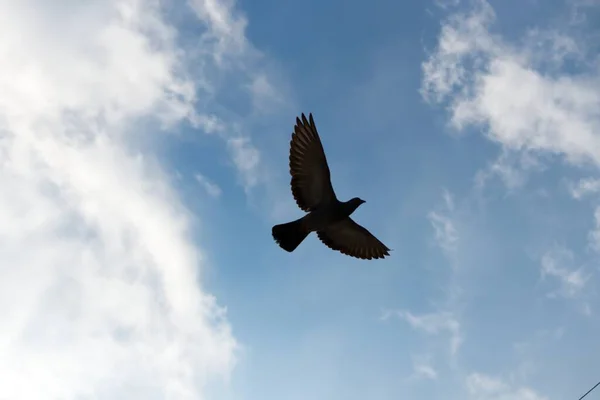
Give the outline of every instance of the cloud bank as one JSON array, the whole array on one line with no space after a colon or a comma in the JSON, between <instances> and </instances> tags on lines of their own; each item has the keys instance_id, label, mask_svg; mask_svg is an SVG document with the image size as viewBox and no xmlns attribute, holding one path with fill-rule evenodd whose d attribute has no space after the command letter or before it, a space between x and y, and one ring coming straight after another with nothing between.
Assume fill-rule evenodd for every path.
<instances>
[{"instance_id":1,"label":"cloud bank","mask_svg":"<svg viewBox=\"0 0 600 400\"><path fill-rule=\"evenodd\" d=\"M0 0L0 184L3 194L0 198L0 314L4 317L0 329L0 398L21 399L202 399L205 386L213 379L225 379L235 364L236 343L223 310L211 295L203 291L198 273L204 263L201 250L192 242L190 217L171 187L167 174L137 144L160 132L147 126L172 127L185 120L206 131L217 130L222 122L196 108L198 91L209 78L190 74L185 54L178 45L177 31L167 20L158 0L110 0L85 2L28 0L19 2ZM191 4L203 29L203 60L218 66L228 56L232 61L245 45L243 18L233 16L231 6L212 1L196 1ZM249 142L235 138L230 141L236 161L250 178L257 157Z\"/></svg>"}]
</instances>

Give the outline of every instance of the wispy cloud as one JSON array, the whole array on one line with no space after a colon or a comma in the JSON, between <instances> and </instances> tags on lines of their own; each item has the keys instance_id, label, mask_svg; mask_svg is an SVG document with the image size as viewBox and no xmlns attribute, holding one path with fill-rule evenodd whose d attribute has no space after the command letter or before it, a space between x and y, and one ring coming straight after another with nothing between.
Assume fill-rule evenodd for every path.
<instances>
[{"instance_id":1,"label":"wispy cloud","mask_svg":"<svg viewBox=\"0 0 600 400\"><path fill-rule=\"evenodd\" d=\"M504 149L495 161L490 162L487 168L478 172L475 177L475 187L481 190L489 180L496 177L500 179L509 191L513 191L520 188L526 184L528 175L531 171L539 171L543 169L543 166L537 158L530 152L517 152Z\"/></svg>"},{"instance_id":2,"label":"wispy cloud","mask_svg":"<svg viewBox=\"0 0 600 400\"><path fill-rule=\"evenodd\" d=\"M544 400L547 398L528 387L515 387L498 378L489 376L488 375L476 372L467 376L465 383L470 399L475 400Z\"/></svg>"},{"instance_id":3,"label":"wispy cloud","mask_svg":"<svg viewBox=\"0 0 600 400\"><path fill-rule=\"evenodd\" d=\"M575 184L571 185L570 189L571 191L571 195L576 199L580 199L587 195L594 194L600 192L600 179L592 178L586 178L580 180Z\"/></svg>"},{"instance_id":4,"label":"wispy cloud","mask_svg":"<svg viewBox=\"0 0 600 400\"><path fill-rule=\"evenodd\" d=\"M195 177L198 182L209 195L214 198L217 198L221 196L222 192L221 188L216 184L211 181L203 175L199 173L196 173Z\"/></svg>"},{"instance_id":5,"label":"wispy cloud","mask_svg":"<svg viewBox=\"0 0 600 400\"><path fill-rule=\"evenodd\" d=\"M227 144L234 163L240 173L243 185L246 191L250 190L253 187L260 182L261 178L260 165L260 153L247 137L235 137L227 140Z\"/></svg>"},{"instance_id":6,"label":"wispy cloud","mask_svg":"<svg viewBox=\"0 0 600 400\"><path fill-rule=\"evenodd\" d=\"M414 365L415 374L420 377L427 378L427 379L436 380L437 378L437 372L431 365L419 363Z\"/></svg>"},{"instance_id":7,"label":"wispy cloud","mask_svg":"<svg viewBox=\"0 0 600 400\"><path fill-rule=\"evenodd\" d=\"M439 7L445 10L446 9L453 7L455 7L460 4L460 0L435 0L434 3Z\"/></svg>"},{"instance_id":8,"label":"wispy cloud","mask_svg":"<svg viewBox=\"0 0 600 400\"><path fill-rule=\"evenodd\" d=\"M461 325L455 317L453 313L449 312L438 312L419 315L415 315L408 311L400 310L386 310L382 315L381 319L386 320L393 316L395 316L405 321L414 329L430 335L439 335L446 334L449 338L451 354L456 354L463 341L461 330Z\"/></svg>"},{"instance_id":9,"label":"wispy cloud","mask_svg":"<svg viewBox=\"0 0 600 400\"><path fill-rule=\"evenodd\" d=\"M235 10L235 1L224 2L216 0L190 0L189 3L196 14L199 20L204 21L207 29L200 39L209 51L206 50L206 55L216 59L219 65L226 67L225 63L235 62L238 57L243 54L254 50L249 44L245 35L245 31L247 24L246 18Z\"/></svg>"},{"instance_id":10,"label":"wispy cloud","mask_svg":"<svg viewBox=\"0 0 600 400\"><path fill-rule=\"evenodd\" d=\"M265 73L260 73L255 76L247 86L252 95L254 109L261 113L266 114L278 109L278 106L286 103L286 102L279 90L276 89Z\"/></svg>"},{"instance_id":11,"label":"wispy cloud","mask_svg":"<svg viewBox=\"0 0 600 400\"><path fill-rule=\"evenodd\" d=\"M589 232L588 237L589 245L592 249L598 253L600 253L600 207L596 207L594 214L594 221L595 227Z\"/></svg>"},{"instance_id":12,"label":"wispy cloud","mask_svg":"<svg viewBox=\"0 0 600 400\"><path fill-rule=\"evenodd\" d=\"M560 286L558 290L551 293L550 296L561 296L567 298L574 298L578 296L584 288L590 276L585 274L582 268L573 269L572 265L574 261L574 257L572 252L563 248L557 247L543 255L541 262L541 275L543 279L548 276L556 279Z\"/></svg>"},{"instance_id":13,"label":"wispy cloud","mask_svg":"<svg viewBox=\"0 0 600 400\"><path fill-rule=\"evenodd\" d=\"M205 31L201 35L199 41L185 47L189 60L188 69L194 70L201 66L201 70L205 70L208 77L214 77L214 83L205 77L195 77L197 83L197 90L202 89L202 98L197 98L197 103L202 104L216 100L216 94L226 91L235 94L235 99L241 99L247 107L239 109L238 105L216 107L209 107L213 112L208 115L193 115L191 119L194 126L210 133L214 133L222 138L231 157L231 165L237 170L239 183L248 195L257 186L267 183L264 172L263 158L256 140L248 128L255 112L262 113L277 111L291 100L283 94L283 81L280 70L270 63L269 59L249 42L245 33L247 25L246 17L235 8L235 1L203 0L191 0L189 4L199 19L204 22Z\"/></svg>"},{"instance_id":14,"label":"wispy cloud","mask_svg":"<svg viewBox=\"0 0 600 400\"><path fill-rule=\"evenodd\" d=\"M600 180L595 178L586 178L578 181L577 184L570 184L570 191L574 199L581 200L586 196L590 196L599 192L600 192ZM593 225L595 226L588 232L588 248L597 253L600 253L600 207L596 206L594 213L594 220Z\"/></svg>"},{"instance_id":15,"label":"wispy cloud","mask_svg":"<svg viewBox=\"0 0 600 400\"><path fill-rule=\"evenodd\" d=\"M512 345L519 360L519 365L510 374L510 380L516 380L525 381L543 369L543 365L541 362L546 354L553 349L565 345L564 338L567 330L563 325L553 329L540 329L532 333L529 338L516 342Z\"/></svg>"},{"instance_id":16,"label":"wispy cloud","mask_svg":"<svg viewBox=\"0 0 600 400\"><path fill-rule=\"evenodd\" d=\"M415 379L419 379L438 380L438 373L436 369L432 365L431 355L421 355L419 356L413 357L413 368L414 372L411 378Z\"/></svg>"},{"instance_id":17,"label":"wispy cloud","mask_svg":"<svg viewBox=\"0 0 600 400\"><path fill-rule=\"evenodd\" d=\"M428 218L433 228L436 242L448 257L452 257L458 248L459 236L458 231L451 216L454 209L454 201L452 195L447 190L443 190L443 196L444 204L440 209L429 212Z\"/></svg>"},{"instance_id":18,"label":"wispy cloud","mask_svg":"<svg viewBox=\"0 0 600 400\"><path fill-rule=\"evenodd\" d=\"M454 252L457 248L458 240L458 233L451 218L438 212L431 211L428 216L432 226L434 228L435 238L440 247L447 253L450 254Z\"/></svg>"}]
</instances>

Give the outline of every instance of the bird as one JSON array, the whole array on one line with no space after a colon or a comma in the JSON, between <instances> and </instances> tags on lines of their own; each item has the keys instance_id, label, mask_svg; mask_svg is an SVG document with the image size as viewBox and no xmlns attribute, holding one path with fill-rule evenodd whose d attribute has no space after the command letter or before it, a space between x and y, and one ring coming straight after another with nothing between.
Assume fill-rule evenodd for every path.
<instances>
[{"instance_id":1,"label":"bird","mask_svg":"<svg viewBox=\"0 0 600 400\"><path fill-rule=\"evenodd\" d=\"M348 201L339 201L331 183L330 171L321 140L311 112L307 118L303 112L300 118L296 117L296 122L290 143L289 166L291 178L290 184L293 197L298 207L306 213L303 217L291 222L276 225L272 227L272 235L276 243L286 252L293 252L311 232L315 232L320 241L329 248L345 255L364 260L382 259L389 255L390 249L365 228L354 221L350 215L366 201L356 196Z\"/></svg>"}]
</instances>

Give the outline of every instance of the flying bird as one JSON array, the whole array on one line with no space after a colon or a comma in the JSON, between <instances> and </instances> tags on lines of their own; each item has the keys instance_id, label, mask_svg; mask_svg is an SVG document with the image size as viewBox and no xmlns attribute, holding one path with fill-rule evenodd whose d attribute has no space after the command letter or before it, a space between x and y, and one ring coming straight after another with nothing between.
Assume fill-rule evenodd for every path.
<instances>
[{"instance_id":1,"label":"flying bird","mask_svg":"<svg viewBox=\"0 0 600 400\"><path fill-rule=\"evenodd\" d=\"M303 112L302 119L296 118L296 123L290 144L289 166L291 177L291 190L298 207L308 214L292 222L272 226L272 236L280 247L289 252L293 252L311 232L315 232L322 243L328 247L349 256L361 259L381 259L389 255L390 249L380 241L366 229L351 219L350 215L366 201L356 197L344 202L338 200L330 180L330 172L322 144L311 112L308 121Z\"/></svg>"}]
</instances>

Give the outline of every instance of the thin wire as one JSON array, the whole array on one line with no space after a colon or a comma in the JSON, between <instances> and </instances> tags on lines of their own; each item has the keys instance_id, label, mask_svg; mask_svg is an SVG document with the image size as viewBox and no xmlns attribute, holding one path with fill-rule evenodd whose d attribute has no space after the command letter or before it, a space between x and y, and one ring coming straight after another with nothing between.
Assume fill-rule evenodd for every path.
<instances>
[{"instance_id":1,"label":"thin wire","mask_svg":"<svg viewBox=\"0 0 600 400\"><path fill-rule=\"evenodd\" d=\"M598 386L600 385L600 381L594 385L591 389L578 399L578 400L582 400L585 397L591 392Z\"/></svg>"}]
</instances>

